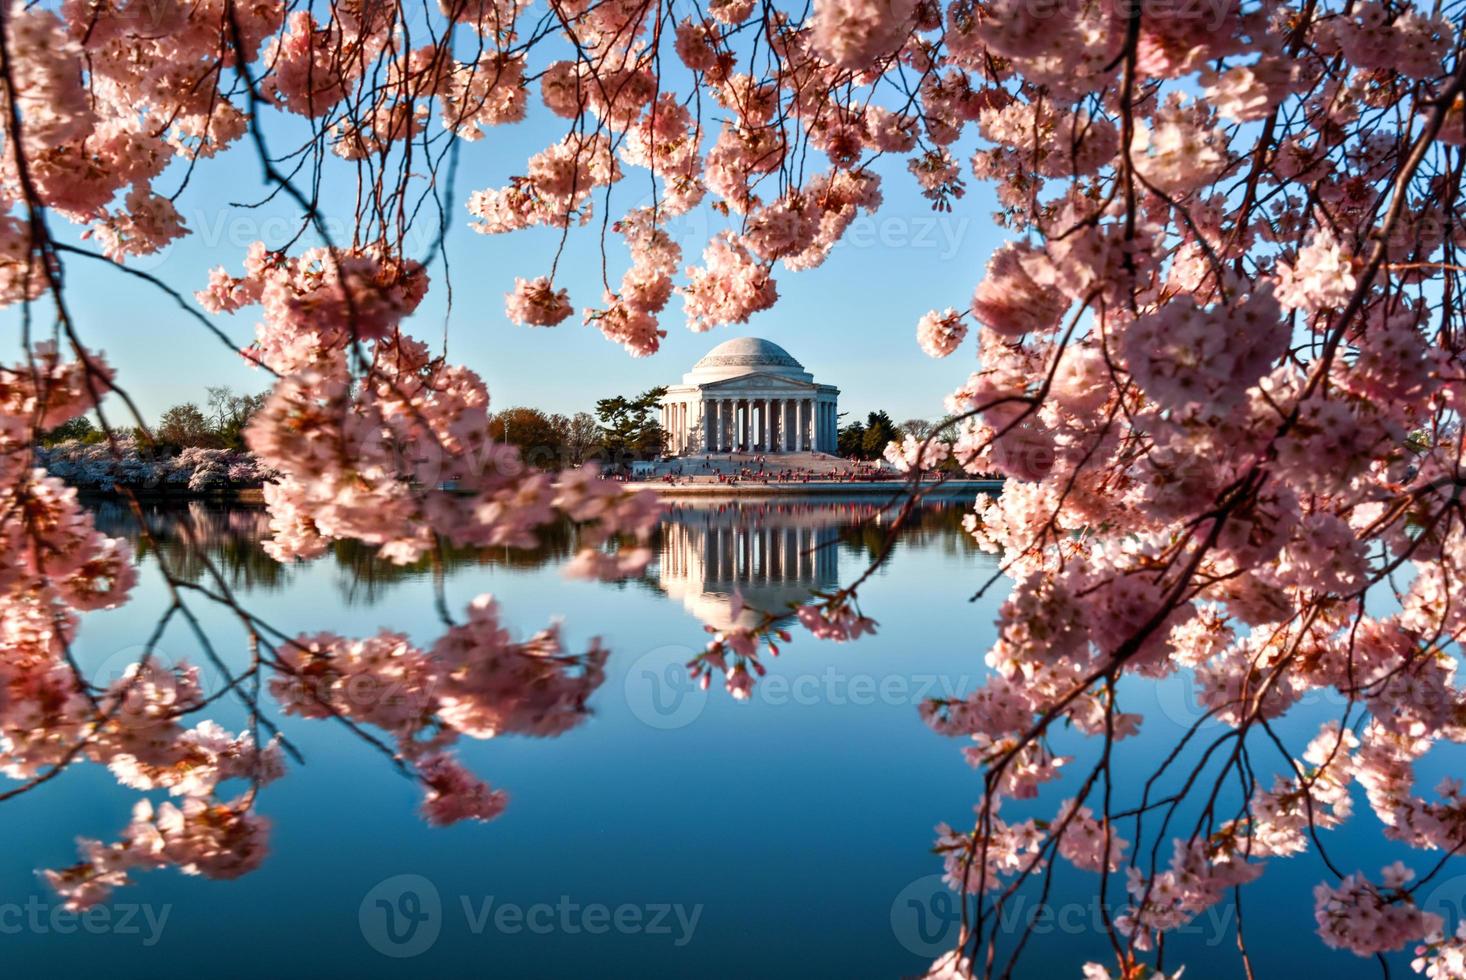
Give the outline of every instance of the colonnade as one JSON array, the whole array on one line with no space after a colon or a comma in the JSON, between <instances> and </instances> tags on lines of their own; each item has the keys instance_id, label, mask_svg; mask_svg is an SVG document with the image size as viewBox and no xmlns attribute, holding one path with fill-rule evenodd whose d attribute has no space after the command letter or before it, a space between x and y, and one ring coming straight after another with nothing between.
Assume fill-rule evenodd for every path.
<instances>
[{"instance_id":1,"label":"colonnade","mask_svg":"<svg viewBox=\"0 0 1466 980\"><path fill-rule=\"evenodd\" d=\"M694 579L705 588L718 587L799 584L813 588L837 580L837 530L833 527L711 525L702 527L669 522L662 527L661 575L664 579L681 580Z\"/></svg>"},{"instance_id":2,"label":"colonnade","mask_svg":"<svg viewBox=\"0 0 1466 980\"><path fill-rule=\"evenodd\" d=\"M701 453L755 452L770 454L815 451L832 453L836 451L838 419L834 398L822 397L747 396L721 397L705 391L699 397L663 402L661 420L670 453L686 455Z\"/></svg>"}]
</instances>

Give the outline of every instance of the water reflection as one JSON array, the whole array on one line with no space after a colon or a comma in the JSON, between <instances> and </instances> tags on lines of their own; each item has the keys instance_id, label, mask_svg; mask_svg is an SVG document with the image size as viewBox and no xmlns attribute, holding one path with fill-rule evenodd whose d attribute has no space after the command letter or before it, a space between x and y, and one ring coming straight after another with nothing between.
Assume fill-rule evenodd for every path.
<instances>
[{"instance_id":1,"label":"water reflection","mask_svg":"<svg viewBox=\"0 0 1466 980\"><path fill-rule=\"evenodd\" d=\"M142 525L128 503L111 497L88 500L97 528L106 534L128 540L140 564L160 558L180 578L191 583L204 580L209 563L235 591L272 592L289 586L294 567L278 563L264 552L261 542L270 535L268 511L263 507L194 500L185 502L145 503L141 505Z\"/></svg>"},{"instance_id":2,"label":"water reflection","mask_svg":"<svg viewBox=\"0 0 1466 980\"><path fill-rule=\"evenodd\" d=\"M926 967L892 926L891 905L908 885L939 870L929 852L934 821L969 814L976 791L957 750L920 723L920 698L966 692L983 668L974 651L987 637L994 604L962 602L992 565L959 529L968 500L924 508L901 529L889 563L861 589L882 630L854 645L821 644L798 636L751 700L736 702L715 689L685 691L686 661L704 641L699 626L731 612L725 601L735 588L770 606L853 580L886 545L894 513L875 497L690 500L669 506L644 579L621 586L565 582L560 569L580 542L573 526L550 527L538 549L455 553L445 560L450 610L487 591L502 600L506 629L519 639L564 615L574 649L600 634L614 652L588 724L560 739L465 740L459 748L469 769L513 794L509 812L493 824L428 832L417 813L419 792L342 726L268 712L307 758L264 797L274 855L258 872L224 884L176 874L149 875L121 899L171 910L166 937L153 948L118 937L23 930L3 942L12 974L80 975L104 960L116 976L157 976L171 962L202 961L230 948L229 975L389 976L404 961L384 958L361 930L359 912L381 882L418 874L443 901L436 945L410 964L418 974L474 976L488 957L508 976L570 975L687 976L713 962L727 976L783 976L767 963L802 963L812 948L833 975L907 976ZM205 561L234 581L245 608L278 628L363 636L383 627L407 633L421 646L441 636L430 566L399 568L345 543L315 562L280 566L263 552L269 517L262 507L204 502L147 505L139 521L117 501L94 502L100 527L134 542L146 563L132 603L87 615L75 654L93 676L114 678L137 659L168 599L154 561L206 581ZM0 898L55 907L32 868L74 859L67 827L95 836L115 834L136 794L90 766L12 802L0 857ZM685 948L654 934L505 932L477 917L491 895L496 905L674 903L706 910ZM733 860L695 831L714 815L746 812L752 799L765 832ZM250 651L230 611L188 596L225 660L242 664ZM650 720L638 699L648 665L679 667L683 687L661 689L672 725ZM160 643L164 662L202 659L181 622ZM286 919L314 939L291 949L256 941ZM221 697L204 713L235 731L251 723L231 697ZM809 924L812 907L849 926L832 938ZM321 848L322 820L329 821L332 847Z\"/></svg>"},{"instance_id":3,"label":"water reflection","mask_svg":"<svg viewBox=\"0 0 1466 980\"><path fill-rule=\"evenodd\" d=\"M204 580L210 566L237 592L271 593L289 587L304 566L298 563L280 564L264 550L263 543L271 534L268 510L262 505L200 500L143 503L141 525L129 505L111 497L89 501L99 531L128 540L141 562L160 557L177 576L192 583ZM349 540L333 542L329 555L337 570L336 586L347 606L365 606L374 603L393 586L431 574L433 558L428 557L402 566L378 558L374 547ZM498 548L478 549L446 548L440 557L445 573L478 566L537 568L568 558L576 544L575 528L567 520L540 528L538 546L531 549Z\"/></svg>"},{"instance_id":4,"label":"water reflection","mask_svg":"<svg viewBox=\"0 0 1466 980\"><path fill-rule=\"evenodd\" d=\"M655 585L703 623L718 630L755 624L761 613L780 613L808 600L811 594L839 587L843 567L846 578L856 576L885 549L901 508L887 494L864 498L746 499L699 500L670 504L662 524ZM950 554L975 550L974 540L961 529L964 516L972 509L968 500L951 498L928 501L903 519L896 533L899 547L938 548ZM735 616L735 594L745 606Z\"/></svg>"},{"instance_id":5,"label":"water reflection","mask_svg":"<svg viewBox=\"0 0 1466 980\"><path fill-rule=\"evenodd\" d=\"M717 629L749 624L757 618L753 609L780 612L840 583L843 556L846 573L856 573L884 547L896 512L887 497L862 500L781 499L777 501L699 500L669 504L654 544L655 561L638 584L679 601L693 617ZM141 525L128 504L112 498L90 501L100 531L129 540L141 562L161 558L184 581L204 581L211 567L238 593L270 593L290 588L305 566L275 562L261 545L270 535L268 511L263 506L213 501L143 503ZM353 541L335 542L327 560L335 566L335 586L347 606L370 606L397 585L432 574L432 558L400 566L378 559L373 548ZM484 565L533 570L565 561L578 545L577 530L568 520L542 528L536 548L447 549L441 557L445 574ZM901 528L901 540L916 547L938 544L946 550L971 549L971 539L959 531L966 502L947 501L926 505ZM750 608L733 615L733 595L739 594Z\"/></svg>"},{"instance_id":6,"label":"water reflection","mask_svg":"<svg viewBox=\"0 0 1466 980\"><path fill-rule=\"evenodd\" d=\"M829 509L811 504L740 506L735 504L716 506L687 506L670 509L662 524L658 585L705 625L721 630L757 624L759 611L776 612L807 600L812 593L837 587L839 580L839 526L832 522ZM864 514L846 512L846 520L868 520L879 515L879 507L867 505ZM748 606L735 613L735 594Z\"/></svg>"}]
</instances>

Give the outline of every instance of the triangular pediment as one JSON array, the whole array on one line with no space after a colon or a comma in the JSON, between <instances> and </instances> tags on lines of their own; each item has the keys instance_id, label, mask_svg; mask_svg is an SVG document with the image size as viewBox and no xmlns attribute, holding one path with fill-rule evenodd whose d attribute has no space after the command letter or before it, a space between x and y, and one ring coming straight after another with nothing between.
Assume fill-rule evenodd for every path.
<instances>
[{"instance_id":1,"label":"triangular pediment","mask_svg":"<svg viewBox=\"0 0 1466 980\"><path fill-rule=\"evenodd\" d=\"M753 373L719 381L706 383L700 386L703 391L714 392L738 392L755 390L764 391L772 390L813 394L817 388L816 384L771 374Z\"/></svg>"}]
</instances>

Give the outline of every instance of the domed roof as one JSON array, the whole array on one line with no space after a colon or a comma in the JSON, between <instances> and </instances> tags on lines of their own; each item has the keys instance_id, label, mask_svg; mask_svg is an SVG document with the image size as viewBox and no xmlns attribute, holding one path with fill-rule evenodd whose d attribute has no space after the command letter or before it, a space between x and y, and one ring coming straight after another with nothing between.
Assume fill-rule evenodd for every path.
<instances>
[{"instance_id":1,"label":"domed roof","mask_svg":"<svg viewBox=\"0 0 1466 980\"><path fill-rule=\"evenodd\" d=\"M694 365L692 371L684 377L684 384L704 384L749 374L769 374L812 382L812 376L804 370L802 365L780 346L764 339L751 337L743 337L726 341L714 348Z\"/></svg>"}]
</instances>

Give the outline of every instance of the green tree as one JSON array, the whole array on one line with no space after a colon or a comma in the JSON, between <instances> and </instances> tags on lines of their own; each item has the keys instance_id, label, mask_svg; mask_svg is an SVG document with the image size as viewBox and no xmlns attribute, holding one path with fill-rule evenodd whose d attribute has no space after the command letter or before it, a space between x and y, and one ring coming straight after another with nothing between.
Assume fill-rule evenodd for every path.
<instances>
[{"instance_id":1,"label":"green tree","mask_svg":"<svg viewBox=\"0 0 1466 980\"><path fill-rule=\"evenodd\" d=\"M562 416L551 416L537 409L526 407L512 407L494 415L489 422L489 434L492 439L516 446L526 464L547 470L560 469L566 459L565 428L568 421Z\"/></svg>"},{"instance_id":2,"label":"green tree","mask_svg":"<svg viewBox=\"0 0 1466 980\"><path fill-rule=\"evenodd\" d=\"M105 438L104 434L93 426L86 416L77 416L41 435L41 445L49 447L61 442L76 440L84 442L97 442Z\"/></svg>"},{"instance_id":3,"label":"green tree","mask_svg":"<svg viewBox=\"0 0 1466 980\"><path fill-rule=\"evenodd\" d=\"M219 444L213 427L198 406L191 402L173 406L164 412L155 431L157 443L176 449L197 446L213 447Z\"/></svg>"},{"instance_id":4,"label":"green tree","mask_svg":"<svg viewBox=\"0 0 1466 980\"><path fill-rule=\"evenodd\" d=\"M863 458L863 445L865 434L865 426L857 419L838 430L837 451L840 456L853 459Z\"/></svg>"},{"instance_id":5,"label":"green tree","mask_svg":"<svg viewBox=\"0 0 1466 980\"><path fill-rule=\"evenodd\" d=\"M660 400L666 391L666 387L655 387L631 399L619 395L596 402L596 416L600 424L600 446L612 465L623 465L630 460L654 458L662 453L664 446L664 435L658 419Z\"/></svg>"},{"instance_id":6,"label":"green tree","mask_svg":"<svg viewBox=\"0 0 1466 980\"><path fill-rule=\"evenodd\" d=\"M867 415L861 445L861 458L868 460L880 459L888 443L896 438L897 430L889 415L883 411L873 411Z\"/></svg>"}]
</instances>

